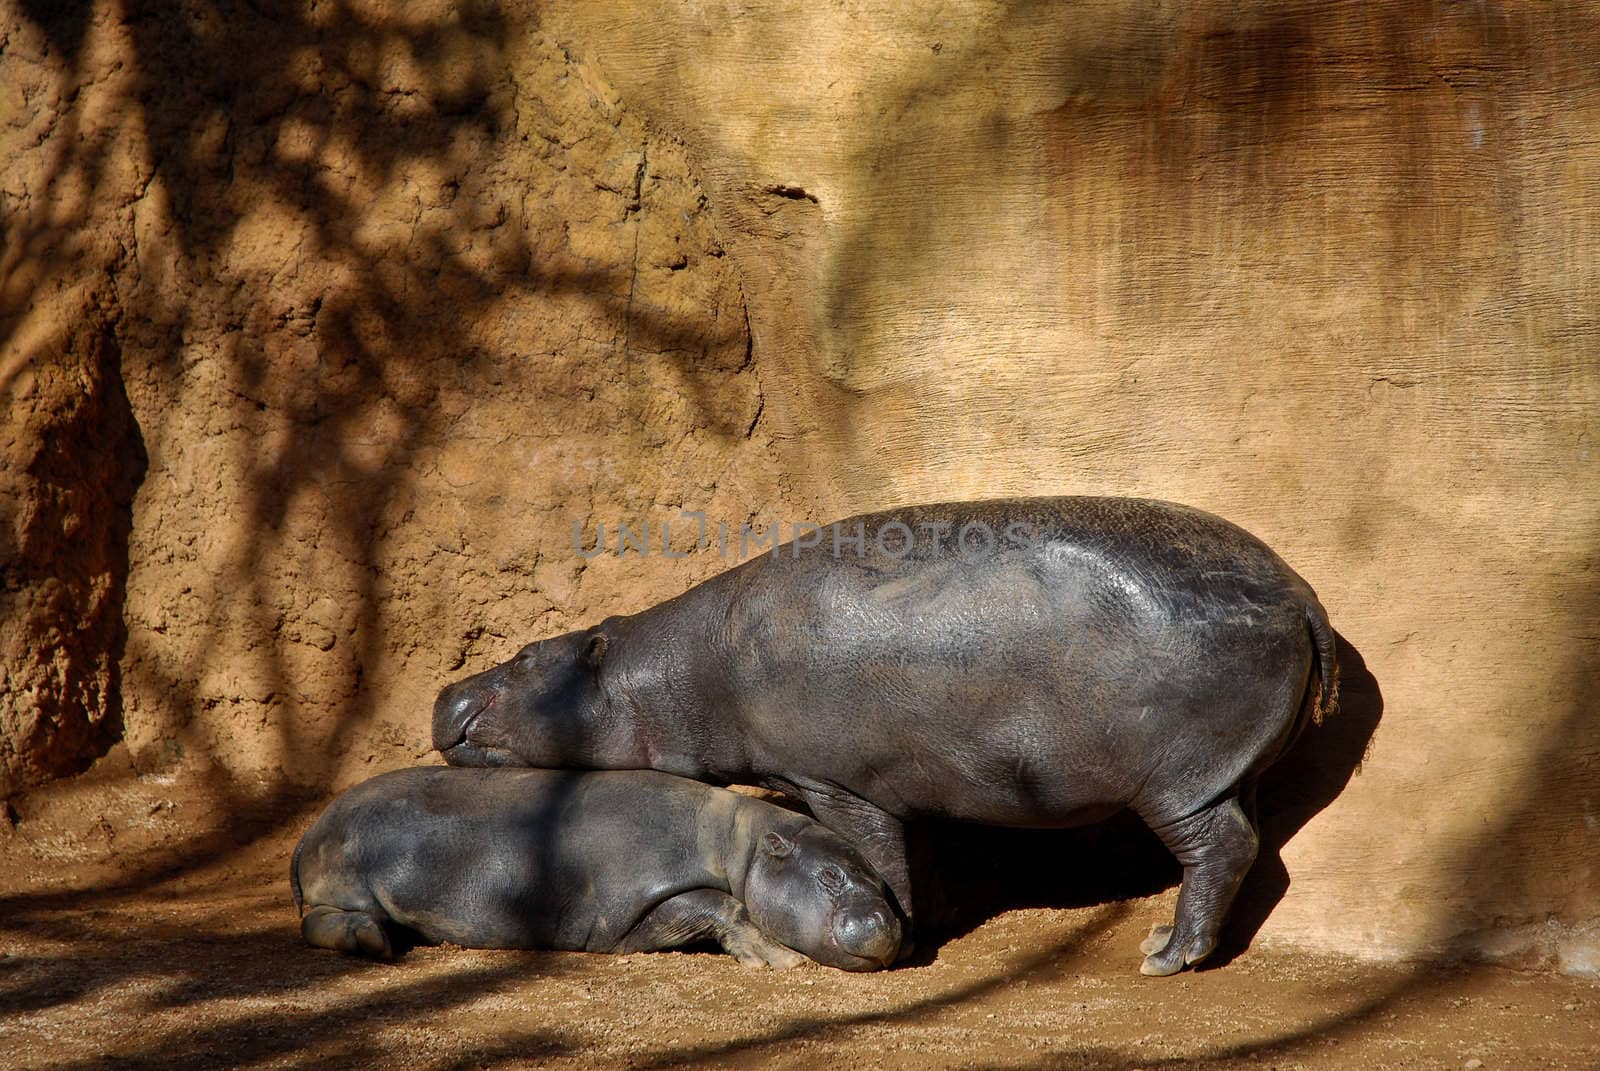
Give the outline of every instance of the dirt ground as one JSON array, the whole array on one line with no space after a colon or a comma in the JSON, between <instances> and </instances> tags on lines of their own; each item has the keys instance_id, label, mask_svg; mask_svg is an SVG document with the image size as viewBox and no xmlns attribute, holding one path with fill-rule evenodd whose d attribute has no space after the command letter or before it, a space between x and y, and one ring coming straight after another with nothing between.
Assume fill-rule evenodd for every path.
<instances>
[{"instance_id":1,"label":"dirt ground","mask_svg":"<svg viewBox=\"0 0 1600 1071\"><path fill-rule=\"evenodd\" d=\"M1020 908L1001 912L956 935L935 935L908 966L868 976L811 966L783 973L742 969L726 956L704 953L608 956L418 948L399 963L374 965L302 945L285 881L288 856L315 803L252 800L251 788L191 774L140 778L118 748L86 775L12 800L0 818L0 1068L179 1068L802 1067L1121 1068L1600 1068L1600 984L1489 967L1374 964L1254 946L1217 968L1154 981L1137 975L1137 942L1150 924L1170 914L1175 891L1072 908Z\"/></svg>"}]
</instances>

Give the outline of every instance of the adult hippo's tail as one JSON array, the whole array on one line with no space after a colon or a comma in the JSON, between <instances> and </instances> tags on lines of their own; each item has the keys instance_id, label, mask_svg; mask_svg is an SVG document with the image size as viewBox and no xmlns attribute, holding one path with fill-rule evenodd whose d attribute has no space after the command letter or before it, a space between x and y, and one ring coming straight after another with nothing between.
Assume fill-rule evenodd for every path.
<instances>
[{"instance_id":1,"label":"adult hippo's tail","mask_svg":"<svg viewBox=\"0 0 1600 1071\"><path fill-rule=\"evenodd\" d=\"M1339 669L1336 652L1336 639L1325 611L1318 601L1312 599L1306 607L1306 616L1313 639L1318 665L1318 679L1308 698L1307 706L1313 723L1319 725L1337 706L1339 694Z\"/></svg>"}]
</instances>

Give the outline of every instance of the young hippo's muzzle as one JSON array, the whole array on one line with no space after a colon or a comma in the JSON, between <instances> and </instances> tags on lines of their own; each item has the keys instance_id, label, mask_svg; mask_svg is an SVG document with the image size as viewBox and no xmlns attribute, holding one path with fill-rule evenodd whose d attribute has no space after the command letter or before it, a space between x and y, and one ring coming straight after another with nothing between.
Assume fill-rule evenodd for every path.
<instances>
[{"instance_id":1,"label":"young hippo's muzzle","mask_svg":"<svg viewBox=\"0 0 1600 1071\"><path fill-rule=\"evenodd\" d=\"M791 837L771 830L760 837L746 887L746 903L752 918L765 931L787 946L825 965L849 971L874 971L893 965L901 947L902 927L888 900L884 884L849 845L823 827L811 825Z\"/></svg>"},{"instance_id":2,"label":"young hippo's muzzle","mask_svg":"<svg viewBox=\"0 0 1600 1071\"><path fill-rule=\"evenodd\" d=\"M835 945L849 959L831 964L849 970L877 970L892 965L900 950L902 933L898 919L884 907L861 911L841 912L832 927Z\"/></svg>"}]
</instances>

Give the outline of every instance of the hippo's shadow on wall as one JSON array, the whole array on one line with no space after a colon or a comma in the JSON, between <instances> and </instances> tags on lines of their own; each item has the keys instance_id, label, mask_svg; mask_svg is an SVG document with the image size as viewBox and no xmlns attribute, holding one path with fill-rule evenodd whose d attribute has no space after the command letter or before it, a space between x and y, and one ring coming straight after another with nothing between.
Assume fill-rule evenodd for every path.
<instances>
[{"instance_id":1,"label":"hippo's shadow on wall","mask_svg":"<svg viewBox=\"0 0 1600 1071\"><path fill-rule=\"evenodd\" d=\"M1182 869L1158 839L1129 811L1095 825L1066 831L1001 829L953 822L929 822L909 830L914 895L919 915L918 959L932 955L942 943L965 934L1003 911L1025 907L1081 907L1154 895L1179 883ZM1291 750L1261 776L1257 798L1260 852L1229 915L1218 950L1203 965L1208 968L1224 965L1248 946L1289 887L1291 878L1280 857L1281 848L1313 817L1338 796L1358 770L1382 713L1382 694L1357 650L1342 636L1337 637L1342 697L1338 709L1320 726L1308 726Z\"/></svg>"}]
</instances>

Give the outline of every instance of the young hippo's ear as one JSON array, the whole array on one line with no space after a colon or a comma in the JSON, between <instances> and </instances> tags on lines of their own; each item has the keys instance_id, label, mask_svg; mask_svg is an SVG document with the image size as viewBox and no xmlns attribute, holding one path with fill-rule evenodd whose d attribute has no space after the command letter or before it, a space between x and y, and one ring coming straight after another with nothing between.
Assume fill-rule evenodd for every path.
<instances>
[{"instance_id":1,"label":"young hippo's ear","mask_svg":"<svg viewBox=\"0 0 1600 1071\"><path fill-rule=\"evenodd\" d=\"M762 839L763 846L768 853L777 858L784 858L790 855L794 849L793 843L776 832L767 832Z\"/></svg>"},{"instance_id":2,"label":"young hippo's ear","mask_svg":"<svg viewBox=\"0 0 1600 1071\"><path fill-rule=\"evenodd\" d=\"M592 670L598 670L602 664L609 642L605 633L596 630L591 633L585 646L584 657L585 664Z\"/></svg>"}]
</instances>

